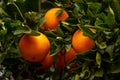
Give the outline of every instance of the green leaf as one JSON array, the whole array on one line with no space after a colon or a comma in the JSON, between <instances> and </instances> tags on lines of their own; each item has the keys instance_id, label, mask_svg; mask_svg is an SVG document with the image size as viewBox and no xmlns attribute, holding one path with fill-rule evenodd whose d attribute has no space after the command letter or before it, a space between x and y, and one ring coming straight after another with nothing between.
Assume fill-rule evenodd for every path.
<instances>
[{"instance_id":1,"label":"green leaf","mask_svg":"<svg viewBox=\"0 0 120 80\"><path fill-rule=\"evenodd\" d=\"M17 28L17 30L15 30L13 34L16 35L24 33L31 33L32 31L29 27L25 26L23 27Z\"/></svg>"},{"instance_id":2,"label":"green leaf","mask_svg":"<svg viewBox=\"0 0 120 80\"><path fill-rule=\"evenodd\" d=\"M64 32L62 31L61 27L57 27L56 29L57 35L62 36L64 36Z\"/></svg>"},{"instance_id":3,"label":"green leaf","mask_svg":"<svg viewBox=\"0 0 120 80\"><path fill-rule=\"evenodd\" d=\"M120 21L120 1L118 0L110 0L110 5L112 8L114 12L116 19L116 20Z\"/></svg>"},{"instance_id":4,"label":"green leaf","mask_svg":"<svg viewBox=\"0 0 120 80\"><path fill-rule=\"evenodd\" d=\"M103 77L103 75L104 73L102 69L98 70L97 70L94 75L96 77Z\"/></svg>"},{"instance_id":5,"label":"green leaf","mask_svg":"<svg viewBox=\"0 0 120 80\"><path fill-rule=\"evenodd\" d=\"M76 6L76 12L77 12L77 14L80 14L81 13L82 15L85 15L85 13L87 12L88 5L86 3L77 3L75 5ZM80 13L79 12L80 12Z\"/></svg>"},{"instance_id":6,"label":"green leaf","mask_svg":"<svg viewBox=\"0 0 120 80\"><path fill-rule=\"evenodd\" d=\"M83 32L83 34L93 39L94 39L94 34L89 28L82 26L78 26Z\"/></svg>"},{"instance_id":7,"label":"green leaf","mask_svg":"<svg viewBox=\"0 0 120 80\"><path fill-rule=\"evenodd\" d=\"M80 73L80 77L82 78L86 78L86 79L90 76L90 72L88 67L85 68L81 70L83 71Z\"/></svg>"},{"instance_id":8,"label":"green leaf","mask_svg":"<svg viewBox=\"0 0 120 80\"><path fill-rule=\"evenodd\" d=\"M101 60L102 62L101 58L101 54L97 52L96 55L96 64L97 62L99 69L101 65Z\"/></svg>"},{"instance_id":9,"label":"green leaf","mask_svg":"<svg viewBox=\"0 0 120 80\"><path fill-rule=\"evenodd\" d=\"M10 25L12 28L17 27L19 27L23 24L18 20L14 20L14 22L11 22Z\"/></svg>"},{"instance_id":10,"label":"green leaf","mask_svg":"<svg viewBox=\"0 0 120 80\"><path fill-rule=\"evenodd\" d=\"M114 49L115 46L114 45L111 45L107 46L107 47L105 51L110 55L110 56L112 59L114 52L113 53Z\"/></svg>"},{"instance_id":11,"label":"green leaf","mask_svg":"<svg viewBox=\"0 0 120 80\"><path fill-rule=\"evenodd\" d=\"M55 55L63 49L63 46L56 44L56 42L52 42L51 45L50 49L50 53L53 57Z\"/></svg>"},{"instance_id":12,"label":"green leaf","mask_svg":"<svg viewBox=\"0 0 120 80\"><path fill-rule=\"evenodd\" d=\"M32 30L31 33L27 33L32 35L35 36L39 36L41 34L37 32L39 31L36 31Z\"/></svg>"},{"instance_id":13,"label":"green leaf","mask_svg":"<svg viewBox=\"0 0 120 80\"><path fill-rule=\"evenodd\" d=\"M0 10L0 19L2 15L3 16L4 14L4 16L8 16L8 15L1 7Z\"/></svg>"},{"instance_id":14,"label":"green leaf","mask_svg":"<svg viewBox=\"0 0 120 80\"><path fill-rule=\"evenodd\" d=\"M50 31L45 31L44 34L51 38L56 38L58 36L56 34L49 30Z\"/></svg>"},{"instance_id":15,"label":"green leaf","mask_svg":"<svg viewBox=\"0 0 120 80\"><path fill-rule=\"evenodd\" d=\"M7 32L7 30L4 25L0 23L0 36L4 36Z\"/></svg>"},{"instance_id":16,"label":"green leaf","mask_svg":"<svg viewBox=\"0 0 120 80\"><path fill-rule=\"evenodd\" d=\"M55 13L55 16L58 16L64 11L61 9L59 10Z\"/></svg>"},{"instance_id":17,"label":"green leaf","mask_svg":"<svg viewBox=\"0 0 120 80\"><path fill-rule=\"evenodd\" d=\"M97 46L99 46L100 49L105 49L107 47L106 42L103 42L99 43L95 41Z\"/></svg>"},{"instance_id":18,"label":"green leaf","mask_svg":"<svg viewBox=\"0 0 120 80\"><path fill-rule=\"evenodd\" d=\"M3 52L2 54L0 51L0 64L3 62L6 56L7 52Z\"/></svg>"},{"instance_id":19,"label":"green leaf","mask_svg":"<svg viewBox=\"0 0 120 80\"><path fill-rule=\"evenodd\" d=\"M111 68L110 72L115 74L116 73L120 73L120 63L116 64L113 64L111 67Z\"/></svg>"},{"instance_id":20,"label":"green leaf","mask_svg":"<svg viewBox=\"0 0 120 80\"><path fill-rule=\"evenodd\" d=\"M114 27L111 25L115 24L115 17L113 11L111 7L109 7L108 10L108 14L105 18L105 20L104 20L106 24L109 24L107 25Z\"/></svg>"},{"instance_id":21,"label":"green leaf","mask_svg":"<svg viewBox=\"0 0 120 80\"><path fill-rule=\"evenodd\" d=\"M79 80L79 75L77 74L76 73L75 78L74 80Z\"/></svg>"},{"instance_id":22,"label":"green leaf","mask_svg":"<svg viewBox=\"0 0 120 80\"><path fill-rule=\"evenodd\" d=\"M47 19L44 18L40 19L39 23L41 27L46 21L46 20Z\"/></svg>"},{"instance_id":23,"label":"green leaf","mask_svg":"<svg viewBox=\"0 0 120 80\"><path fill-rule=\"evenodd\" d=\"M98 13L100 10L102 6L102 4L97 2L93 2L95 3L91 2L86 3L88 4L88 7L90 11L94 14Z\"/></svg>"}]
</instances>

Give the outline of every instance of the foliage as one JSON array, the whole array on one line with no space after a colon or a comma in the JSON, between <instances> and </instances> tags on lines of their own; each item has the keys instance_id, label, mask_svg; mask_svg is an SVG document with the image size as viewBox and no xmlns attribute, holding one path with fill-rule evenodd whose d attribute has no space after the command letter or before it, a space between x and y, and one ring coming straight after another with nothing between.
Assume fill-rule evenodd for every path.
<instances>
[{"instance_id":1,"label":"foliage","mask_svg":"<svg viewBox=\"0 0 120 80\"><path fill-rule=\"evenodd\" d=\"M14 78L16 80L21 80L24 78L30 78L33 80L43 80L47 79L52 80L113 80L120 79L119 75L120 75L120 41L120 1L118 0L1 0L0 5L0 80L8 80L5 78L9 78L9 80L14 80L11 78ZM60 7L64 9L69 13L69 17L66 22L60 22L60 26L56 29L57 35L53 32L48 30L48 31L43 32L49 39L51 43L51 55L56 56L57 53L64 48L68 50L71 46L71 38L76 29L81 29L84 33L86 35L90 37L95 40L95 45L93 49L91 50L77 55L77 58L69 64L67 68L63 71L57 71L54 67L54 63L53 65L48 71L44 72L45 71L40 71L36 73L33 69L41 64L37 63L33 63L25 61L21 56L18 49L18 44L21 37L24 33L33 34L33 35L37 35L37 31L43 31L40 29L40 25L44 24L45 20L43 17L46 11L54 7ZM73 64L75 63L79 64L77 68L69 69L69 65ZM92 33L88 28L92 28L95 29L96 33Z\"/></svg>"}]
</instances>

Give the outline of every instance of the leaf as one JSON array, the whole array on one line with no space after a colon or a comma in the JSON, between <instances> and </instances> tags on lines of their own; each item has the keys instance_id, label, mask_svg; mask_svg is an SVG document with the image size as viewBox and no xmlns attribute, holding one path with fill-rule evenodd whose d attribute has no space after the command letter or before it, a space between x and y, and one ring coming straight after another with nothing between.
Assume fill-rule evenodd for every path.
<instances>
[{"instance_id":1,"label":"leaf","mask_svg":"<svg viewBox=\"0 0 120 80\"><path fill-rule=\"evenodd\" d=\"M39 23L41 27L46 21L46 20L47 19L44 18L40 19Z\"/></svg>"},{"instance_id":2,"label":"leaf","mask_svg":"<svg viewBox=\"0 0 120 80\"><path fill-rule=\"evenodd\" d=\"M51 56L54 56L55 55L63 49L63 46L59 45L56 44L56 42L52 42L51 45L50 50Z\"/></svg>"},{"instance_id":3,"label":"leaf","mask_svg":"<svg viewBox=\"0 0 120 80\"><path fill-rule=\"evenodd\" d=\"M113 64L111 67L111 68L110 72L115 74L116 73L120 73L120 63L116 64Z\"/></svg>"},{"instance_id":4,"label":"leaf","mask_svg":"<svg viewBox=\"0 0 120 80\"><path fill-rule=\"evenodd\" d=\"M79 75L77 74L76 73L75 78L74 80L79 80Z\"/></svg>"},{"instance_id":5,"label":"leaf","mask_svg":"<svg viewBox=\"0 0 120 80\"><path fill-rule=\"evenodd\" d=\"M0 64L4 61L5 55L6 57L7 52L6 52L1 53L0 51Z\"/></svg>"},{"instance_id":6,"label":"leaf","mask_svg":"<svg viewBox=\"0 0 120 80\"><path fill-rule=\"evenodd\" d=\"M8 16L8 15L1 7L0 10L0 17L4 15L4 16Z\"/></svg>"},{"instance_id":7,"label":"leaf","mask_svg":"<svg viewBox=\"0 0 120 80\"><path fill-rule=\"evenodd\" d=\"M112 26L115 22L115 17L113 11L111 7L109 7L108 10L108 15L106 16L104 21L106 21L104 22L110 26Z\"/></svg>"},{"instance_id":8,"label":"leaf","mask_svg":"<svg viewBox=\"0 0 120 80\"><path fill-rule=\"evenodd\" d=\"M31 33L27 33L32 35L35 36L39 36L41 34L37 32L39 31L36 31L32 30Z\"/></svg>"},{"instance_id":9,"label":"leaf","mask_svg":"<svg viewBox=\"0 0 120 80\"><path fill-rule=\"evenodd\" d=\"M107 47L105 51L109 54L112 59L113 56L114 51L113 53L114 49L115 46L114 45L111 45L107 46Z\"/></svg>"},{"instance_id":10,"label":"leaf","mask_svg":"<svg viewBox=\"0 0 120 80\"><path fill-rule=\"evenodd\" d=\"M64 34L61 28L62 27L57 27L56 29L57 35L62 36L64 36Z\"/></svg>"},{"instance_id":11,"label":"leaf","mask_svg":"<svg viewBox=\"0 0 120 80\"><path fill-rule=\"evenodd\" d=\"M74 6L75 4L74 13L76 14L76 18L78 16L86 15L85 14L87 11L88 5L85 3L75 3Z\"/></svg>"},{"instance_id":12,"label":"leaf","mask_svg":"<svg viewBox=\"0 0 120 80\"><path fill-rule=\"evenodd\" d=\"M94 39L94 34L90 29L83 26L78 26L83 32L83 34L93 39Z\"/></svg>"},{"instance_id":13,"label":"leaf","mask_svg":"<svg viewBox=\"0 0 120 80\"><path fill-rule=\"evenodd\" d=\"M12 28L17 27L19 27L23 24L18 20L14 20L14 22L11 22L10 25Z\"/></svg>"},{"instance_id":14,"label":"leaf","mask_svg":"<svg viewBox=\"0 0 120 80\"><path fill-rule=\"evenodd\" d=\"M24 33L31 33L32 31L29 27L25 26L20 28L19 28L16 30L15 30L13 34L16 35Z\"/></svg>"},{"instance_id":15,"label":"leaf","mask_svg":"<svg viewBox=\"0 0 120 80\"><path fill-rule=\"evenodd\" d=\"M55 16L58 16L64 11L61 9L59 10L55 13Z\"/></svg>"},{"instance_id":16,"label":"leaf","mask_svg":"<svg viewBox=\"0 0 120 80\"><path fill-rule=\"evenodd\" d=\"M100 43L96 42L96 45L99 46L100 49L105 49L107 46L106 42L102 42Z\"/></svg>"},{"instance_id":17,"label":"leaf","mask_svg":"<svg viewBox=\"0 0 120 80\"><path fill-rule=\"evenodd\" d=\"M88 4L88 7L90 11L94 14L98 13L100 10L102 6L102 4L97 2L93 2L95 3L91 2L86 3Z\"/></svg>"},{"instance_id":18,"label":"leaf","mask_svg":"<svg viewBox=\"0 0 120 80\"><path fill-rule=\"evenodd\" d=\"M97 62L99 69L101 65L101 60L102 62L101 58L101 54L97 52L96 55L96 64Z\"/></svg>"},{"instance_id":19,"label":"leaf","mask_svg":"<svg viewBox=\"0 0 120 80\"><path fill-rule=\"evenodd\" d=\"M109 0L111 1L110 4L110 5L114 12L116 19L116 20L120 21L120 1L118 0Z\"/></svg>"},{"instance_id":20,"label":"leaf","mask_svg":"<svg viewBox=\"0 0 120 80\"><path fill-rule=\"evenodd\" d=\"M51 38L56 38L58 36L56 34L49 30L50 31L45 31L44 34Z\"/></svg>"},{"instance_id":21,"label":"leaf","mask_svg":"<svg viewBox=\"0 0 120 80\"><path fill-rule=\"evenodd\" d=\"M103 75L104 73L102 69L98 70L97 70L94 75L96 77L103 77Z\"/></svg>"},{"instance_id":22,"label":"leaf","mask_svg":"<svg viewBox=\"0 0 120 80\"><path fill-rule=\"evenodd\" d=\"M86 78L86 79L90 76L90 72L88 67L85 68L81 70L83 71L80 73L80 77L82 78Z\"/></svg>"}]
</instances>

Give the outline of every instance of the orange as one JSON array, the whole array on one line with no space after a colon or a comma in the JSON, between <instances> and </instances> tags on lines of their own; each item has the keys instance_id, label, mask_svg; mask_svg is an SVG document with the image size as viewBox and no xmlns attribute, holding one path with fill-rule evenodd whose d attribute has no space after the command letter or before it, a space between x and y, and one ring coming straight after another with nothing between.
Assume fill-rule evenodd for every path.
<instances>
[{"instance_id":1,"label":"orange","mask_svg":"<svg viewBox=\"0 0 120 80\"><path fill-rule=\"evenodd\" d=\"M28 61L33 62L37 62L41 61L45 58L48 53L50 49L50 43L47 37L42 33L41 32L39 36L35 36L27 34L24 34L20 40L19 45L19 50L23 58Z\"/></svg>"},{"instance_id":2,"label":"orange","mask_svg":"<svg viewBox=\"0 0 120 80\"><path fill-rule=\"evenodd\" d=\"M50 52L43 60L42 62L41 60L41 67L39 68L46 70L47 70L52 66L53 62L53 56L50 55Z\"/></svg>"},{"instance_id":3,"label":"orange","mask_svg":"<svg viewBox=\"0 0 120 80\"><path fill-rule=\"evenodd\" d=\"M76 31L73 35L72 40L72 46L74 50L78 53L79 53L90 50L91 49L94 47L94 41L90 38L87 36L83 35L83 32L79 29L77 30Z\"/></svg>"},{"instance_id":4,"label":"orange","mask_svg":"<svg viewBox=\"0 0 120 80\"><path fill-rule=\"evenodd\" d=\"M65 53L58 53L57 58L58 56L56 63L56 68L59 70L63 70L66 66L67 65L76 58L76 53L73 48L69 48L71 49L67 52ZM63 51L62 50L62 52L63 52Z\"/></svg>"},{"instance_id":5,"label":"orange","mask_svg":"<svg viewBox=\"0 0 120 80\"><path fill-rule=\"evenodd\" d=\"M58 27L60 19L61 21L65 21L69 16L68 13L64 10L60 8L53 8L51 9L46 12L44 17L46 20L45 24L43 26L47 28L45 29L54 29ZM58 15L56 15L57 11L58 11L61 10L63 11Z\"/></svg>"}]
</instances>

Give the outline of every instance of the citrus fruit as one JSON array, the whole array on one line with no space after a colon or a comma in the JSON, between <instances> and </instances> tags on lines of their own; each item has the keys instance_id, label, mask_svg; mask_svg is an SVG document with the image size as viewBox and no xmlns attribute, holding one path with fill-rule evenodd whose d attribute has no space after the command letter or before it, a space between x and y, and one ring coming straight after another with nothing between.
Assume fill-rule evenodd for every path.
<instances>
[{"instance_id":1,"label":"citrus fruit","mask_svg":"<svg viewBox=\"0 0 120 80\"><path fill-rule=\"evenodd\" d=\"M46 12L44 17L46 20L45 24L43 26L47 29L54 29L58 27L60 19L61 21L65 21L69 16L68 13L64 10L60 8L53 8L51 9ZM59 12L57 16L57 13L58 11L62 11L60 13Z\"/></svg>"},{"instance_id":2,"label":"citrus fruit","mask_svg":"<svg viewBox=\"0 0 120 80\"><path fill-rule=\"evenodd\" d=\"M78 53L79 53L90 50L91 49L94 47L94 41L90 38L89 37L84 35L82 31L79 29L77 30L76 30L72 37L72 46L74 50Z\"/></svg>"},{"instance_id":3,"label":"citrus fruit","mask_svg":"<svg viewBox=\"0 0 120 80\"><path fill-rule=\"evenodd\" d=\"M53 62L53 56L50 55L50 53L48 54L47 55L41 62L41 69L47 70L52 66Z\"/></svg>"},{"instance_id":4,"label":"citrus fruit","mask_svg":"<svg viewBox=\"0 0 120 80\"><path fill-rule=\"evenodd\" d=\"M73 48L69 48L71 49L65 53L58 53L57 55L56 68L59 70L63 70L66 66L67 65L76 58L76 53Z\"/></svg>"},{"instance_id":5,"label":"citrus fruit","mask_svg":"<svg viewBox=\"0 0 120 80\"><path fill-rule=\"evenodd\" d=\"M40 35L39 36L35 36L28 34L24 34L20 40L19 45L19 50L23 58L28 61L33 62L38 62L43 60L49 52L50 47L50 43L48 39L44 34L40 32Z\"/></svg>"}]
</instances>

